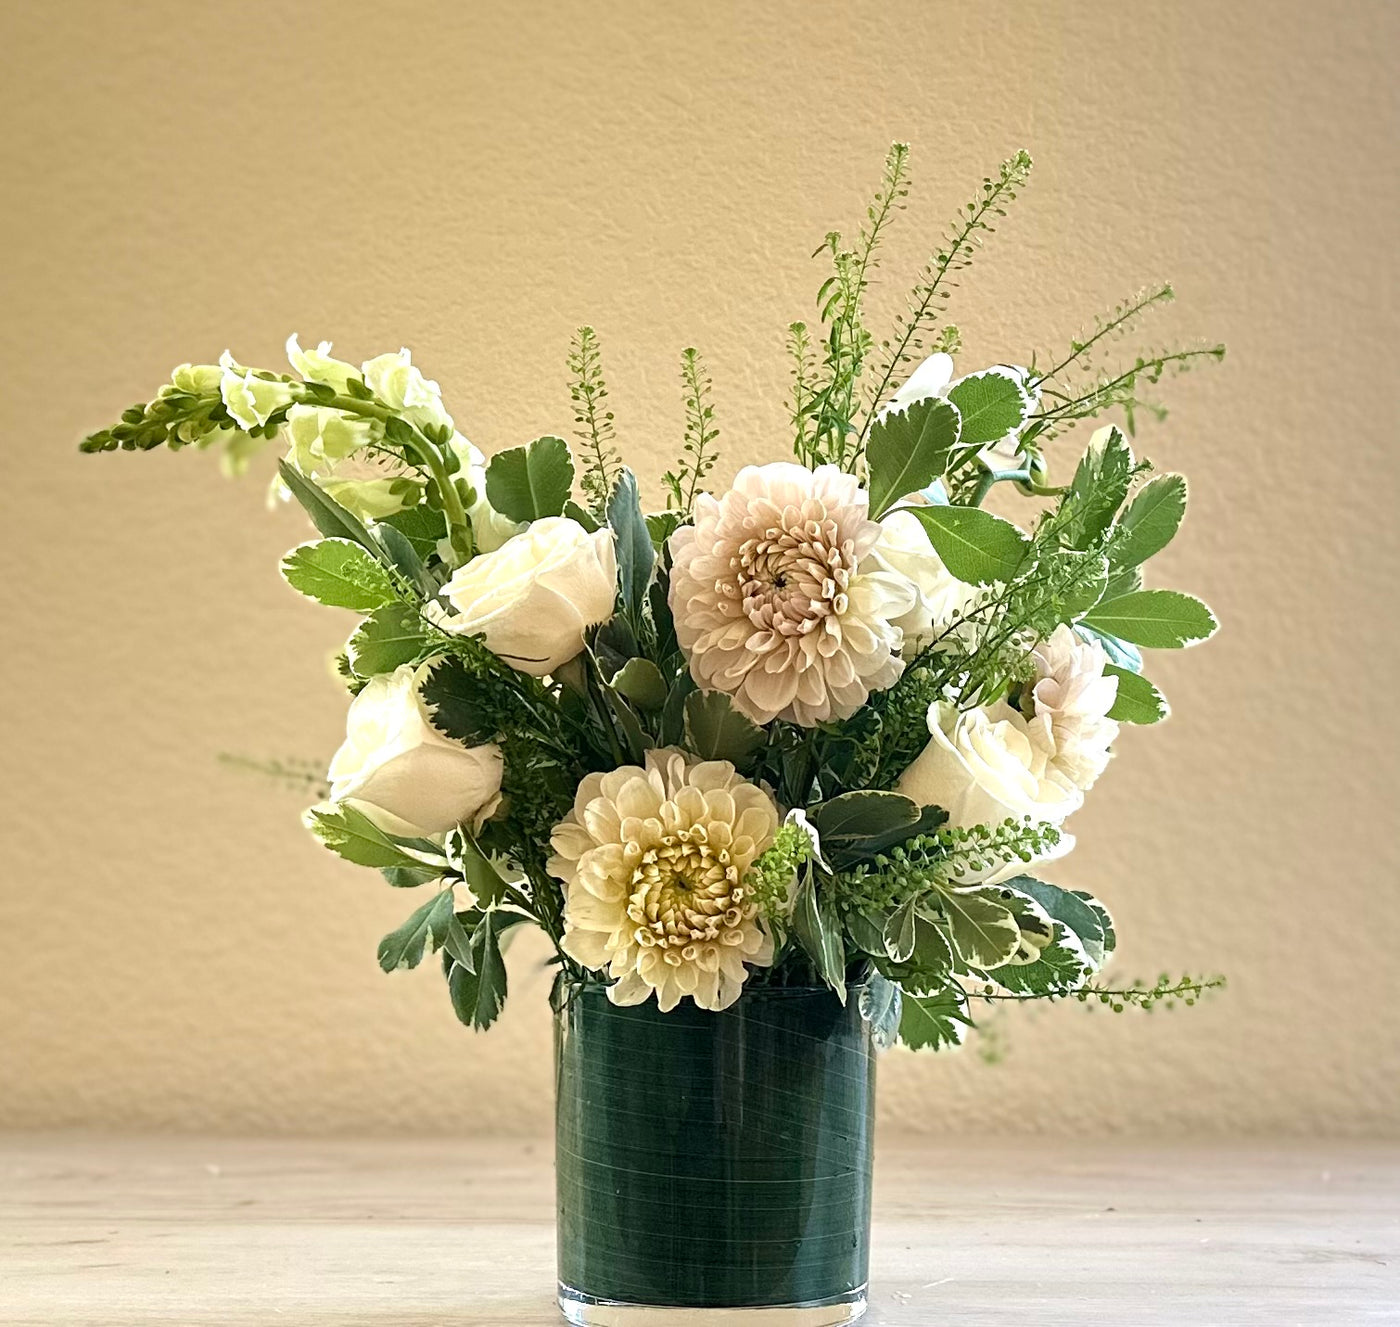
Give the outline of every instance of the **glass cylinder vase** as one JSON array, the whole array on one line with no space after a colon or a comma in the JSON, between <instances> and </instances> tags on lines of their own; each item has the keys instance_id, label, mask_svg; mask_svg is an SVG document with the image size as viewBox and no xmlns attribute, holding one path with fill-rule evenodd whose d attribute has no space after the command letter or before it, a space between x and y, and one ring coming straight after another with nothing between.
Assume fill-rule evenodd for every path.
<instances>
[{"instance_id":1,"label":"glass cylinder vase","mask_svg":"<svg viewBox=\"0 0 1400 1327\"><path fill-rule=\"evenodd\" d=\"M859 988L852 989L844 1006L827 987L753 987L723 1012L702 1011L689 1000L662 1014L653 999L633 1007L614 1006L601 985L585 985L556 1017L556 1157L559 1302L569 1322L594 1327L712 1327L751 1323L765 1327L830 1327L856 1321L864 1311L868 1264L875 1059L870 1027L859 1011Z\"/></svg>"}]
</instances>

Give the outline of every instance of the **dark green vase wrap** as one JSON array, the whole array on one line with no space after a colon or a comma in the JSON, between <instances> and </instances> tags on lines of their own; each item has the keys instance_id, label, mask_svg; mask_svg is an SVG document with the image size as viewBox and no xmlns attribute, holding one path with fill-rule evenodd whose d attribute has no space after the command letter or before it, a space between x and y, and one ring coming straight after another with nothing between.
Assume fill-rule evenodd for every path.
<instances>
[{"instance_id":1,"label":"dark green vase wrap","mask_svg":"<svg viewBox=\"0 0 1400 1327\"><path fill-rule=\"evenodd\" d=\"M614 1007L602 986L588 985L556 1017L558 1269L561 1286L593 1300L689 1309L827 1303L861 1290L867 1280L875 1068L870 1028L858 1010L858 987L843 1006L828 988L754 988L721 1013L699 1009L689 1000L662 1014L652 999L639 1006Z\"/></svg>"}]
</instances>

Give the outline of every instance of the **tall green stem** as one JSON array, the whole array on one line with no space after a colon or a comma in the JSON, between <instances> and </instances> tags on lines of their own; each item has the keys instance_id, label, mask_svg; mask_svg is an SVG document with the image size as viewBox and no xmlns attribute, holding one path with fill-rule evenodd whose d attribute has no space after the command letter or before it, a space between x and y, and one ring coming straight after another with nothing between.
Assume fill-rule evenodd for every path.
<instances>
[{"instance_id":1,"label":"tall green stem","mask_svg":"<svg viewBox=\"0 0 1400 1327\"><path fill-rule=\"evenodd\" d=\"M417 459L427 466L437 486L448 525L449 539L454 550L466 561L475 552L471 524L439 449L431 443L415 428L409 445ZM343 412L382 421L400 417L395 411L378 403L346 395L337 395L328 402L312 400L309 404L325 405Z\"/></svg>"}]
</instances>

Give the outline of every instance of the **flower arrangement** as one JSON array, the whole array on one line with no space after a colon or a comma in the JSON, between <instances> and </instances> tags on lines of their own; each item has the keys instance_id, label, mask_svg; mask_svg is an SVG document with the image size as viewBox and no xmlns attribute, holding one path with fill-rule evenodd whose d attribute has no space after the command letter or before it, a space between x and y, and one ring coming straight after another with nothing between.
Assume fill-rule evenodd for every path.
<instances>
[{"instance_id":1,"label":"flower arrangement","mask_svg":"<svg viewBox=\"0 0 1400 1327\"><path fill-rule=\"evenodd\" d=\"M490 1027L507 995L502 949L514 927L533 922L554 942L556 1009L593 982L616 1004L724 1010L754 986L825 984L844 1001L851 985L881 1037L921 1049L960 1043L979 1000L1077 997L1119 1005L1195 996L1208 982L1186 979L1113 989L1098 980L1116 935L1101 901L1043 878L1041 868L1073 847L1067 824L1105 770L1125 725L1153 725L1168 703L1144 672L1142 650L1183 648L1210 637L1217 622L1196 597L1144 585L1144 565L1176 535L1187 505L1184 478L1154 471L1129 445L1149 387L1223 348L1154 351L1102 369L1100 355L1173 292L1164 285L1125 302L1061 355L958 371L959 334L944 318L955 283L1029 177L1029 156L1012 156L958 215L884 340L867 331L862 310L884 235L908 196L908 147L896 143L855 243L828 234L818 325L788 327L793 459L744 466L728 486L711 485L718 433L709 375L694 349L681 355L687 419L681 456L652 510L619 453L596 333L581 327L568 356L576 447L550 435L483 457L405 349L355 365L288 341L292 374L220 362L179 367L153 399L82 442L83 450L216 449L235 473L267 446L281 449L275 493L303 506L319 536L286 554L281 574L302 595L360 616L337 663L350 698L346 739L329 766L330 797L306 816L323 845L423 899L378 948L386 972L439 955L454 1008L465 1024ZM1048 459L1071 426L1116 409L1124 422L1094 431L1066 483L1051 483ZM1030 514L1013 522L982 505L1003 492L1023 495Z\"/></svg>"}]
</instances>

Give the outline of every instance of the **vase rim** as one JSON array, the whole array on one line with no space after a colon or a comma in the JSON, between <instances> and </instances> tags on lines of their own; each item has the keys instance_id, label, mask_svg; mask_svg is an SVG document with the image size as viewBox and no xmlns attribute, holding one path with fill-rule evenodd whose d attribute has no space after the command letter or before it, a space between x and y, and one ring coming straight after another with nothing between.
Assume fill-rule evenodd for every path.
<instances>
[{"instance_id":1,"label":"vase rim","mask_svg":"<svg viewBox=\"0 0 1400 1327\"><path fill-rule=\"evenodd\" d=\"M811 996L823 994L835 994L832 988L824 983L792 984L781 986L749 986L746 982L738 999L749 997L788 997ZM583 991L605 991L614 983L589 975L578 984ZM847 993L862 991L871 984L870 978L845 983ZM649 994L648 1001L652 998Z\"/></svg>"}]
</instances>

